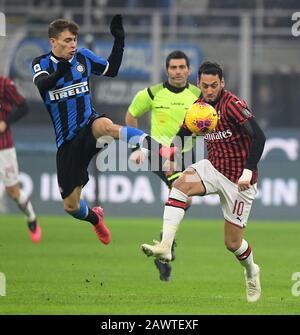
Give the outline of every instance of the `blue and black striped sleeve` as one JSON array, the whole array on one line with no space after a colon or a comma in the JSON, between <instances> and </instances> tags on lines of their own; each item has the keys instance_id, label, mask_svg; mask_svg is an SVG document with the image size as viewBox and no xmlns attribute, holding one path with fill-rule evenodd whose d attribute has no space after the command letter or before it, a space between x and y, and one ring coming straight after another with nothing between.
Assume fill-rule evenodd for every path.
<instances>
[{"instance_id":1,"label":"blue and black striped sleeve","mask_svg":"<svg viewBox=\"0 0 300 335\"><path fill-rule=\"evenodd\" d=\"M98 75L105 75L108 70L109 66L109 62L103 58L96 55L95 53L88 49L84 48L83 47L80 51L80 53L84 55L88 60L91 66L91 73Z\"/></svg>"},{"instance_id":2,"label":"blue and black striped sleeve","mask_svg":"<svg viewBox=\"0 0 300 335\"><path fill-rule=\"evenodd\" d=\"M42 96L49 90L55 86L57 81L60 77L62 75L57 72L54 72L50 74L49 74L48 70L49 64L48 58L42 57L36 57L32 62L32 71L33 81Z\"/></svg>"},{"instance_id":3,"label":"blue and black striped sleeve","mask_svg":"<svg viewBox=\"0 0 300 335\"><path fill-rule=\"evenodd\" d=\"M106 60L98 56L88 49L82 49L86 57L90 60L92 68L92 73L99 75L104 75L108 77L113 77L117 76L122 61L124 49L124 45L117 40L115 40L112 50L109 56Z\"/></svg>"}]
</instances>

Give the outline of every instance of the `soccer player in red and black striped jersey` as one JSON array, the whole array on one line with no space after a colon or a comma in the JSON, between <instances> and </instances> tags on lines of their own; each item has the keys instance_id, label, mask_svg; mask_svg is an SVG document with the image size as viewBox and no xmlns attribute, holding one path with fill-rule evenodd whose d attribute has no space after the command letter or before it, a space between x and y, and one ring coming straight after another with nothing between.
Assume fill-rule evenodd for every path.
<instances>
[{"instance_id":1,"label":"soccer player in red and black striped jersey","mask_svg":"<svg viewBox=\"0 0 300 335\"><path fill-rule=\"evenodd\" d=\"M36 215L30 201L23 191L19 188L18 164L10 125L22 118L28 111L28 107L25 98L18 92L14 83L11 79L4 77L0 77L0 180L4 185L7 193L17 204L22 212L26 215L30 238L31 238L32 242L37 243L41 240L41 229L37 221Z\"/></svg>"},{"instance_id":2,"label":"soccer player in red and black striped jersey","mask_svg":"<svg viewBox=\"0 0 300 335\"><path fill-rule=\"evenodd\" d=\"M217 110L219 119L217 126L213 133L205 135L205 141L207 142L208 158L191 165L174 183L165 207L163 227L163 237L161 242L154 245L143 244L142 249L146 254L157 257L164 261L171 261L170 247L174 239L179 224L184 216L188 196L198 195L219 194L224 218L225 244L228 250L232 251L244 268L246 283L247 301L256 302L261 296L260 277L260 270L258 265L254 263L252 249L243 236L244 231L256 192L257 172L257 165L264 150L265 137L263 132L257 123L251 110L243 100L224 88L225 84L222 69L217 63L205 62L200 67L198 73L198 85L202 93L198 101L209 103ZM182 141L185 136L191 136L191 132L183 125L177 134Z\"/></svg>"}]
</instances>

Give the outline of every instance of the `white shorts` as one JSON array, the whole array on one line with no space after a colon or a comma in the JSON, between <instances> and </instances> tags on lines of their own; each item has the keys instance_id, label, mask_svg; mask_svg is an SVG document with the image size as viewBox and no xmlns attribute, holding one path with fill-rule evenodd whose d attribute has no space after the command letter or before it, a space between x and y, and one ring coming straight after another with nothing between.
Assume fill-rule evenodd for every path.
<instances>
[{"instance_id":1,"label":"white shorts","mask_svg":"<svg viewBox=\"0 0 300 335\"><path fill-rule=\"evenodd\" d=\"M248 190L240 192L239 193L237 184L232 182L222 174L216 170L209 160L204 159L190 166L190 167L196 170L202 181L206 189L206 194L218 194L220 197L223 215L226 220L241 227L245 227L249 216L253 201L257 191L257 184L252 185Z\"/></svg>"},{"instance_id":2,"label":"white shorts","mask_svg":"<svg viewBox=\"0 0 300 335\"><path fill-rule=\"evenodd\" d=\"M10 148L8 149L0 150L0 182L2 182L6 188L7 187L13 186L19 183L19 173L17 159L16 152L15 148Z\"/></svg>"}]
</instances>

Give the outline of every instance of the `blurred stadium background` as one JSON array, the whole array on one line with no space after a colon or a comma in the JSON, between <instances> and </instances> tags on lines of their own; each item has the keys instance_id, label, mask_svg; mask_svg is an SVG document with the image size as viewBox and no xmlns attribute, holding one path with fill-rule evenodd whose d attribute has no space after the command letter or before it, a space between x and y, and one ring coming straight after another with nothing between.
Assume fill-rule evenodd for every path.
<instances>
[{"instance_id":1,"label":"blurred stadium background","mask_svg":"<svg viewBox=\"0 0 300 335\"><path fill-rule=\"evenodd\" d=\"M300 65L299 28L296 20L300 15L295 14L300 8L298 0L249 0L245 1L227 0L163 0L159 1L135 0L120 1L114 0L50 0L46 1L24 0L0 0L0 11L6 15L6 37L0 38L1 72L13 78L20 90L28 100L32 112L13 128L20 166L22 186L32 199L37 212L46 214L63 213L56 185L54 135L49 117L32 82L30 68L31 60L38 55L48 52L47 27L51 20L60 17L72 18L81 25L80 45L86 45L102 56L107 57L112 45L112 37L109 32L109 23L112 16L117 13L123 14L126 33L126 44L124 58L118 78L93 78L94 103L96 110L107 114L116 122L123 124L126 110L137 90L165 79L164 74L165 56L174 49L183 49L191 59L192 72L191 81L195 83L198 66L204 60L214 60L223 65L227 87L248 101L268 137L265 154L261 166L258 200L254 206L251 218L266 219L299 219L299 140L300 118L299 107ZM92 178L85 191L86 198L91 202L101 202L105 206L107 215L137 216L144 215L160 216L166 191L155 175L143 172L109 172L99 175L92 165ZM216 198L195 199L191 217L196 216L201 208L201 217L220 217ZM1 212L16 212L15 205L6 199L1 188ZM149 114L141 119L140 128L149 129ZM136 211L136 203L141 210Z\"/></svg>"},{"instance_id":2,"label":"blurred stadium background","mask_svg":"<svg viewBox=\"0 0 300 335\"><path fill-rule=\"evenodd\" d=\"M299 223L299 182L300 160L299 154L300 132L299 94L300 80L300 9L299 0L159 0L47 0L0 0L0 10L6 17L6 37L0 37L0 72L13 78L30 105L31 113L13 127L19 162L22 188L30 195L35 208L40 217L44 240L39 246L31 245L21 218L15 204L6 197L0 184L0 244L1 250L0 269L7 277L7 296L0 301L1 314L131 314L290 314L299 314L299 291L291 295L291 275L299 269ZM259 192L251 214L251 223L247 232L259 263L263 266L263 301L254 307L245 302L241 267L237 266L235 259L224 250L221 213L216 197L194 198L194 204L188 213L185 228L180 230L178 251L172 283L164 285L158 279L158 274L152 263L138 251L139 243L149 241L159 233L164 200L168 192L155 175L145 172L111 171L99 174L93 162L91 169L91 179L83 192L89 203L100 203L104 206L108 225L112 228L113 242L107 248L100 244L85 224L79 224L64 213L56 182L54 133L48 116L31 78L31 61L35 56L48 52L47 28L50 21L59 17L74 19L81 25L80 45L86 45L102 56L107 57L113 42L108 28L111 17L119 13L123 15L126 34L126 44L123 63L118 78L92 78L95 109L105 113L116 122L123 123L128 104L139 89L165 79L164 66L166 54L175 49L182 49L190 56L192 68L191 82L195 82L198 66L204 60L212 60L223 64L227 88L248 100L267 136L266 148L260 166ZM140 128L149 129L149 114L141 119ZM121 162L128 157L121 156Z\"/></svg>"}]
</instances>

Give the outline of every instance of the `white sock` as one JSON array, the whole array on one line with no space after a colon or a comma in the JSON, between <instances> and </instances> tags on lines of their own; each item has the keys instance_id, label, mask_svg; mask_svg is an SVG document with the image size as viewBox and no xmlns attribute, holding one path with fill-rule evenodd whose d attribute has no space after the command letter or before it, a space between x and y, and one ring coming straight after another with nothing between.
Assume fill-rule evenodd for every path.
<instances>
[{"instance_id":1,"label":"white sock","mask_svg":"<svg viewBox=\"0 0 300 335\"><path fill-rule=\"evenodd\" d=\"M240 263L246 270L248 278L249 277L253 277L253 275L255 275L257 270L254 263L252 250L250 246L247 241L243 239L240 248L235 251L234 252L235 255L240 262Z\"/></svg>"},{"instance_id":2,"label":"white sock","mask_svg":"<svg viewBox=\"0 0 300 335\"><path fill-rule=\"evenodd\" d=\"M185 212L186 203L188 196L179 190L174 188L173 187L170 193L169 198L165 206L163 218L163 231L161 243L167 245L170 249L174 240L177 229L184 216Z\"/></svg>"},{"instance_id":3,"label":"white sock","mask_svg":"<svg viewBox=\"0 0 300 335\"><path fill-rule=\"evenodd\" d=\"M17 199L17 203L22 212L26 215L29 222L36 220L36 215L34 211L31 203L29 199L30 198L27 198L25 194L21 189L20 191L20 195L18 201Z\"/></svg>"}]
</instances>

